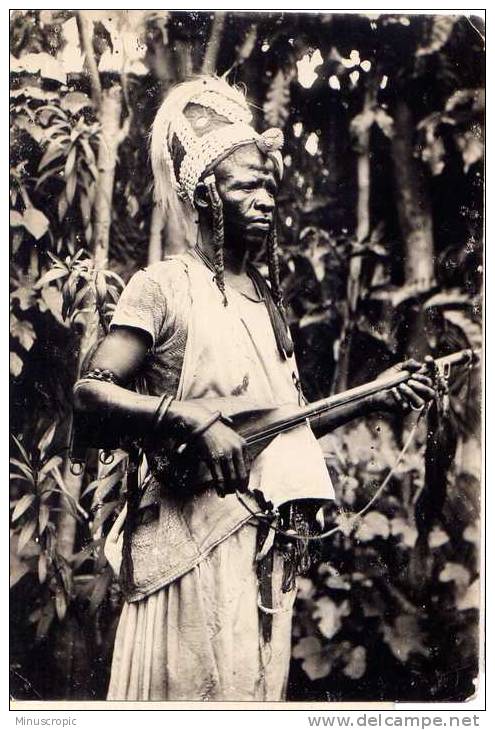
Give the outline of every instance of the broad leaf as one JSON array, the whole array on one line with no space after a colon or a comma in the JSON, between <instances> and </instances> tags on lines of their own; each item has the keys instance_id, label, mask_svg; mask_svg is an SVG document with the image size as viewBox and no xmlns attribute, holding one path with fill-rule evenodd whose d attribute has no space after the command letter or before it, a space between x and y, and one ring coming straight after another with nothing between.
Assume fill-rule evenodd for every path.
<instances>
[{"instance_id":1,"label":"broad leaf","mask_svg":"<svg viewBox=\"0 0 495 730\"><path fill-rule=\"evenodd\" d=\"M36 240L38 240L47 232L49 225L49 221L42 211L32 207L25 210L23 217L23 225Z\"/></svg>"},{"instance_id":2,"label":"broad leaf","mask_svg":"<svg viewBox=\"0 0 495 730\"><path fill-rule=\"evenodd\" d=\"M19 355L14 352L9 352L9 364L10 372L14 377L18 377L21 373L23 368L23 361Z\"/></svg>"},{"instance_id":3,"label":"broad leaf","mask_svg":"<svg viewBox=\"0 0 495 730\"><path fill-rule=\"evenodd\" d=\"M35 500L35 494L24 494L18 501L12 514L11 520L14 522L22 516L29 508Z\"/></svg>"}]
</instances>

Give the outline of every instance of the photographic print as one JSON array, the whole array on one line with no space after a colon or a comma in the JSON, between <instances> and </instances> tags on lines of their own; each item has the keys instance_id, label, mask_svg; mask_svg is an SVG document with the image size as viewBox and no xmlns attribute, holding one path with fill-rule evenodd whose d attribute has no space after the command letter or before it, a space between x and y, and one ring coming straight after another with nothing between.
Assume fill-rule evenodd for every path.
<instances>
[{"instance_id":1,"label":"photographic print","mask_svg":"<svg viewBox=\"0 0 495 730\"><path fill-rule=\"evenodd\" d=\"M326 702L463 702L475 697L480 669L480 561L485 71L484 19L473 13L121 10L10 10L10 507L10 689L12 700L223 703Z\"/></svg>"}]
</instances>

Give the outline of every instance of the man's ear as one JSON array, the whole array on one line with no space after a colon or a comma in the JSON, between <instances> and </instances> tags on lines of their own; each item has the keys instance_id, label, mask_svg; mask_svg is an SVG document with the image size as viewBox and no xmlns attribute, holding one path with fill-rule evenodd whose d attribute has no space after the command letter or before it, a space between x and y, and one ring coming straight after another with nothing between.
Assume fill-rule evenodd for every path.
<instances>
[{"instance_id":1,"label":"man's ear","mask_svg":"<svg viewBox=\"0 0 495 730\"><path fill-rule=\"evenodd\" d=\"M208 189L204 183L200 182L197 186L195 192L195 203L198 208L208 208L210 204Z\"/></svg>"}]
</instances>

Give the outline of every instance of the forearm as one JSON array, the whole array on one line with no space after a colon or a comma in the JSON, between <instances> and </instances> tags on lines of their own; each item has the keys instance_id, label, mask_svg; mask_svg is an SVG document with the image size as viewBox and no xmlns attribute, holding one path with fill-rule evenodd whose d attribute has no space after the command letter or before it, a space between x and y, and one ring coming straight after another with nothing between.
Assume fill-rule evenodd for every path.
<instances>
[{"instance_id":1,"label":"forearm","mask_svg":"<svg viewBox=\"0 0 495 730\"><path fill-rule=\"evenodd\" d=\"M357 402L337 406L322 414L316 417L311 419L311 427L316 437L319 438L325 435L356 418L361 417L383 410L383 406L375 395L371 395Z\"/></svg>"},{"instance_id":2,"label":"forearm","mask_svg":"<svg viewBox=\"0 0 495 730\"><path fill-rule=\"evenodd\" d=\"M156 411L160 402L160 397L139 394L115 384L101 381L80 379L74 389L74 409L77 414L97 418L105 423L106 428L111 428L116 438L143 436L151 432Z\"/></svg>"}]
</instances>

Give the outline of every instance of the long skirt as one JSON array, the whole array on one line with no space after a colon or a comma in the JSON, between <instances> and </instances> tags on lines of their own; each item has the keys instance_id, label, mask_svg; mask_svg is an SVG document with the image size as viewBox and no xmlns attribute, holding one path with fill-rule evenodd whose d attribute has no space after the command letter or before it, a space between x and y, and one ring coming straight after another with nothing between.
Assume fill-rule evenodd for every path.
<instances>
[{"instance_id":1,"label":"long skirt","mask_svg":"<svg viewBox=\"0 0 495 730\"><path fill-rule=\"evenodd\" d=\"M265 643L261 627L261 604L255 563L256 547L256 526L247 524L212 550L204 560L180 578L142 600L124 605L117 630L108 695L108 700L142 700L277 701L285 698L291 647L291 619L296 590L282 593L283 560L277 551L274 556L272 583L272 620L271 639Z\"/></svg>"}]
</instances>

